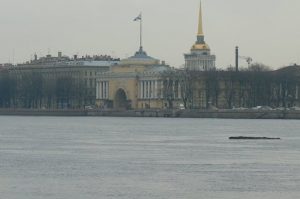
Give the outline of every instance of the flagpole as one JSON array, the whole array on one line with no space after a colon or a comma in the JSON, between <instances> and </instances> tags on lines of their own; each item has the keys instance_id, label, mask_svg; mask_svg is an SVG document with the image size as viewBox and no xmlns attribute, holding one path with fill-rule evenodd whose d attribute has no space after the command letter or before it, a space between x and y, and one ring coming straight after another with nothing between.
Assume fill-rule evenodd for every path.
<instances>
[{"instance_id":1,"label":"flagpole","mask_svg":"<svg viewBox=\"0 0 300 199\"><path fill-rule=\"evenodd\" d=\"M140 49L142 49L142 13L139 15L141 16L140 23Z\"/></svg>"},{"instance_id":2,"label":"flagpole","mask_svg":"<svg viewBox=\"0 0 300 199\"><path fill-rule=\"evenodd\" d=\"M140 25L140 51L142 51L142 43L143 45L142 40L142 13L140 13L139 16L134 19L134 21L138 21L139 19Z\"/></svg>"}]
</instances>

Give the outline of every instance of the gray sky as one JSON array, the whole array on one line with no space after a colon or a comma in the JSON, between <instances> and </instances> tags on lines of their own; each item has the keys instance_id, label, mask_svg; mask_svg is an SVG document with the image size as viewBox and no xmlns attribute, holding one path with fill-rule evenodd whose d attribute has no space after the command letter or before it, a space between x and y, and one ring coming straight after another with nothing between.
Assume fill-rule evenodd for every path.
<instances>
[{"instance_id":1,"label":"gray sky","mask_svg":"<svg viewBox=\"0 0 300 199\"><path fill-rule=\"evenodd\" d=\"M0 16L1 33L0 40L0 63L11 61L18 62L23 62L29 59L35 52L40 56L45 55L49 51L55 56L59 50L68 55L77 54L81 55L90 54L111 54L117 57L124 58L131 55L138 49L139 41L139 24L132 21L141 11L143 12L144 28L144 48L149 55L165 61L173 66L178 67L184 63L183 54L189 51L196 38L199 4L199 0L0 0L1 9ZM217 57L217 66L222 69L234 63L234 49L236 45L240 45L240 54L252 57L255 62L260 62L276 68L293 63L300 63L300 0L202 0L203 11L204 29L206 40L212 51ZM241 60L242 66L247 64Z\"/></svg>"}]
</instances>

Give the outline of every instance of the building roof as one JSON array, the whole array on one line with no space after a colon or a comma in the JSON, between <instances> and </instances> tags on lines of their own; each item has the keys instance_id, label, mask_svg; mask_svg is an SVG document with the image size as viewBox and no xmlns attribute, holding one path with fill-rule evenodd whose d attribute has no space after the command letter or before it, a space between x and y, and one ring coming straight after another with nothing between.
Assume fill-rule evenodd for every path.
<instances>
[{"instance_id":1,"label":"building roof","mask_svg":"<svg viewBox=\"0 0 300 199\"><path fill-rule=\"evenodd\" d=\"M159 60L149 56L147 54L143 49L144 48L140 47L139 51L136 52L135 55L130 57L126 59L121 60L121 65L157 65L159 64Z\"/></svg>"}]
</instances>

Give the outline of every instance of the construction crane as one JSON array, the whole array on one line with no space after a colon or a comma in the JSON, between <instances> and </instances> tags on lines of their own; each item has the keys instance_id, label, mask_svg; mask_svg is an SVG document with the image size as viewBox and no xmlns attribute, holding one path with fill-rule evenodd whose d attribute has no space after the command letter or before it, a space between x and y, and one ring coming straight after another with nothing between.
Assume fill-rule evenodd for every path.
<instances>
[{"instance_id":1,"label":"construction crane","mask_svg":"<svg viewBox=\"0 0 300 199\"><path fill-rule=\"evenodd\" d=\"M250 66L253 60L251 57L241 56L238 57L241 59L247 60L246 61L248 64L248 68Z\"/></svg>"},{"instance_id":2,"label":"construction crane","mask_svg":"<svg viewBox=\"0 0 300 199\"><path fill-rule=\"evenodd\" d=\"M239 59L243 59L246 60L247 64L248 62L248 66L249 68L253 60L251 57L243 56L239 56L239 48L240 47L236 46L235 53L236 68L236 72L240 71L239 70Z\"/></svg>"}]
</instances>

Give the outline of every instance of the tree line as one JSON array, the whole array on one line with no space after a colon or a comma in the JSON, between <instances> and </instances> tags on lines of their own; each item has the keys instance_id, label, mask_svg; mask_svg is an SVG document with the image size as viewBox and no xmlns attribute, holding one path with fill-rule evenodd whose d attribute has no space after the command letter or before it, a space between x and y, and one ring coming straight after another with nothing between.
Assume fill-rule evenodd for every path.
<instances>
[{"instance_id":1,"label":"tree line","mask_svg":"<svg viewBox=\"0 0 300 199\"><path fill-rule=\"evenodd\" d=\"M176 71L168 71L163 74L164 90L164 100L166 101L169 108L173 108L174 104L178 99L174 93L174 88L176 88L176 82L180 83L180 91L181 95L180 99L186 109L201 108L222 108L227 109L243 107L248 108L260 106L268 106L273 108L280 107L291 107L297 105L300 82L300 71L299 67L289 67L276 71L272 71L266 66L258 64L254 64L248 68L237 72L229 68L226 70L198 71L190 71L186 70Z\"/></svg>"},{"instance_id":2,"label":"tree line","mask_svg":"<svg viewBox=\"0 0 300 199\"><path fill-rule=\"evenodd\" d=\"M237 72L230 68L226 70L198 71L178 70L172 70L166 71L161 74L163 85L162 97L165 101L166 107L171 109L175 107L175 103L181 102L186 109L191 109L222 108L227 109L243 107L248 108L259 106L282 107L291 107L299 104L300 71L299 66L292 66L284 68L280 70L272 71L266 66L257 64L258 65L251 65L248 69L244 69ZM84 108L85 105L93 105L95 102L95 88L88 88L84 79L66 75L59 75L48 78L37 72L23 72L23 74L6 71L0 72L0 108L14 108L57 109L62 108L77 109Z\"/></svg>"},{"instance_id":3,"label":"tree line","mask_svg":"<svg viewBox=\"0 0 300 199\"><path fill-rule=\"evenodd\" d=\"M39 109L76 108L83 108L86 103L91 100L91 96L87 91L87 87L84 80L76 78L69 76L58 76L58 77L49 79L44 77L38 72L30 72L19 74L6 71L0 73L0 108L34 108Z\"/></svg>"}]
</instances>

